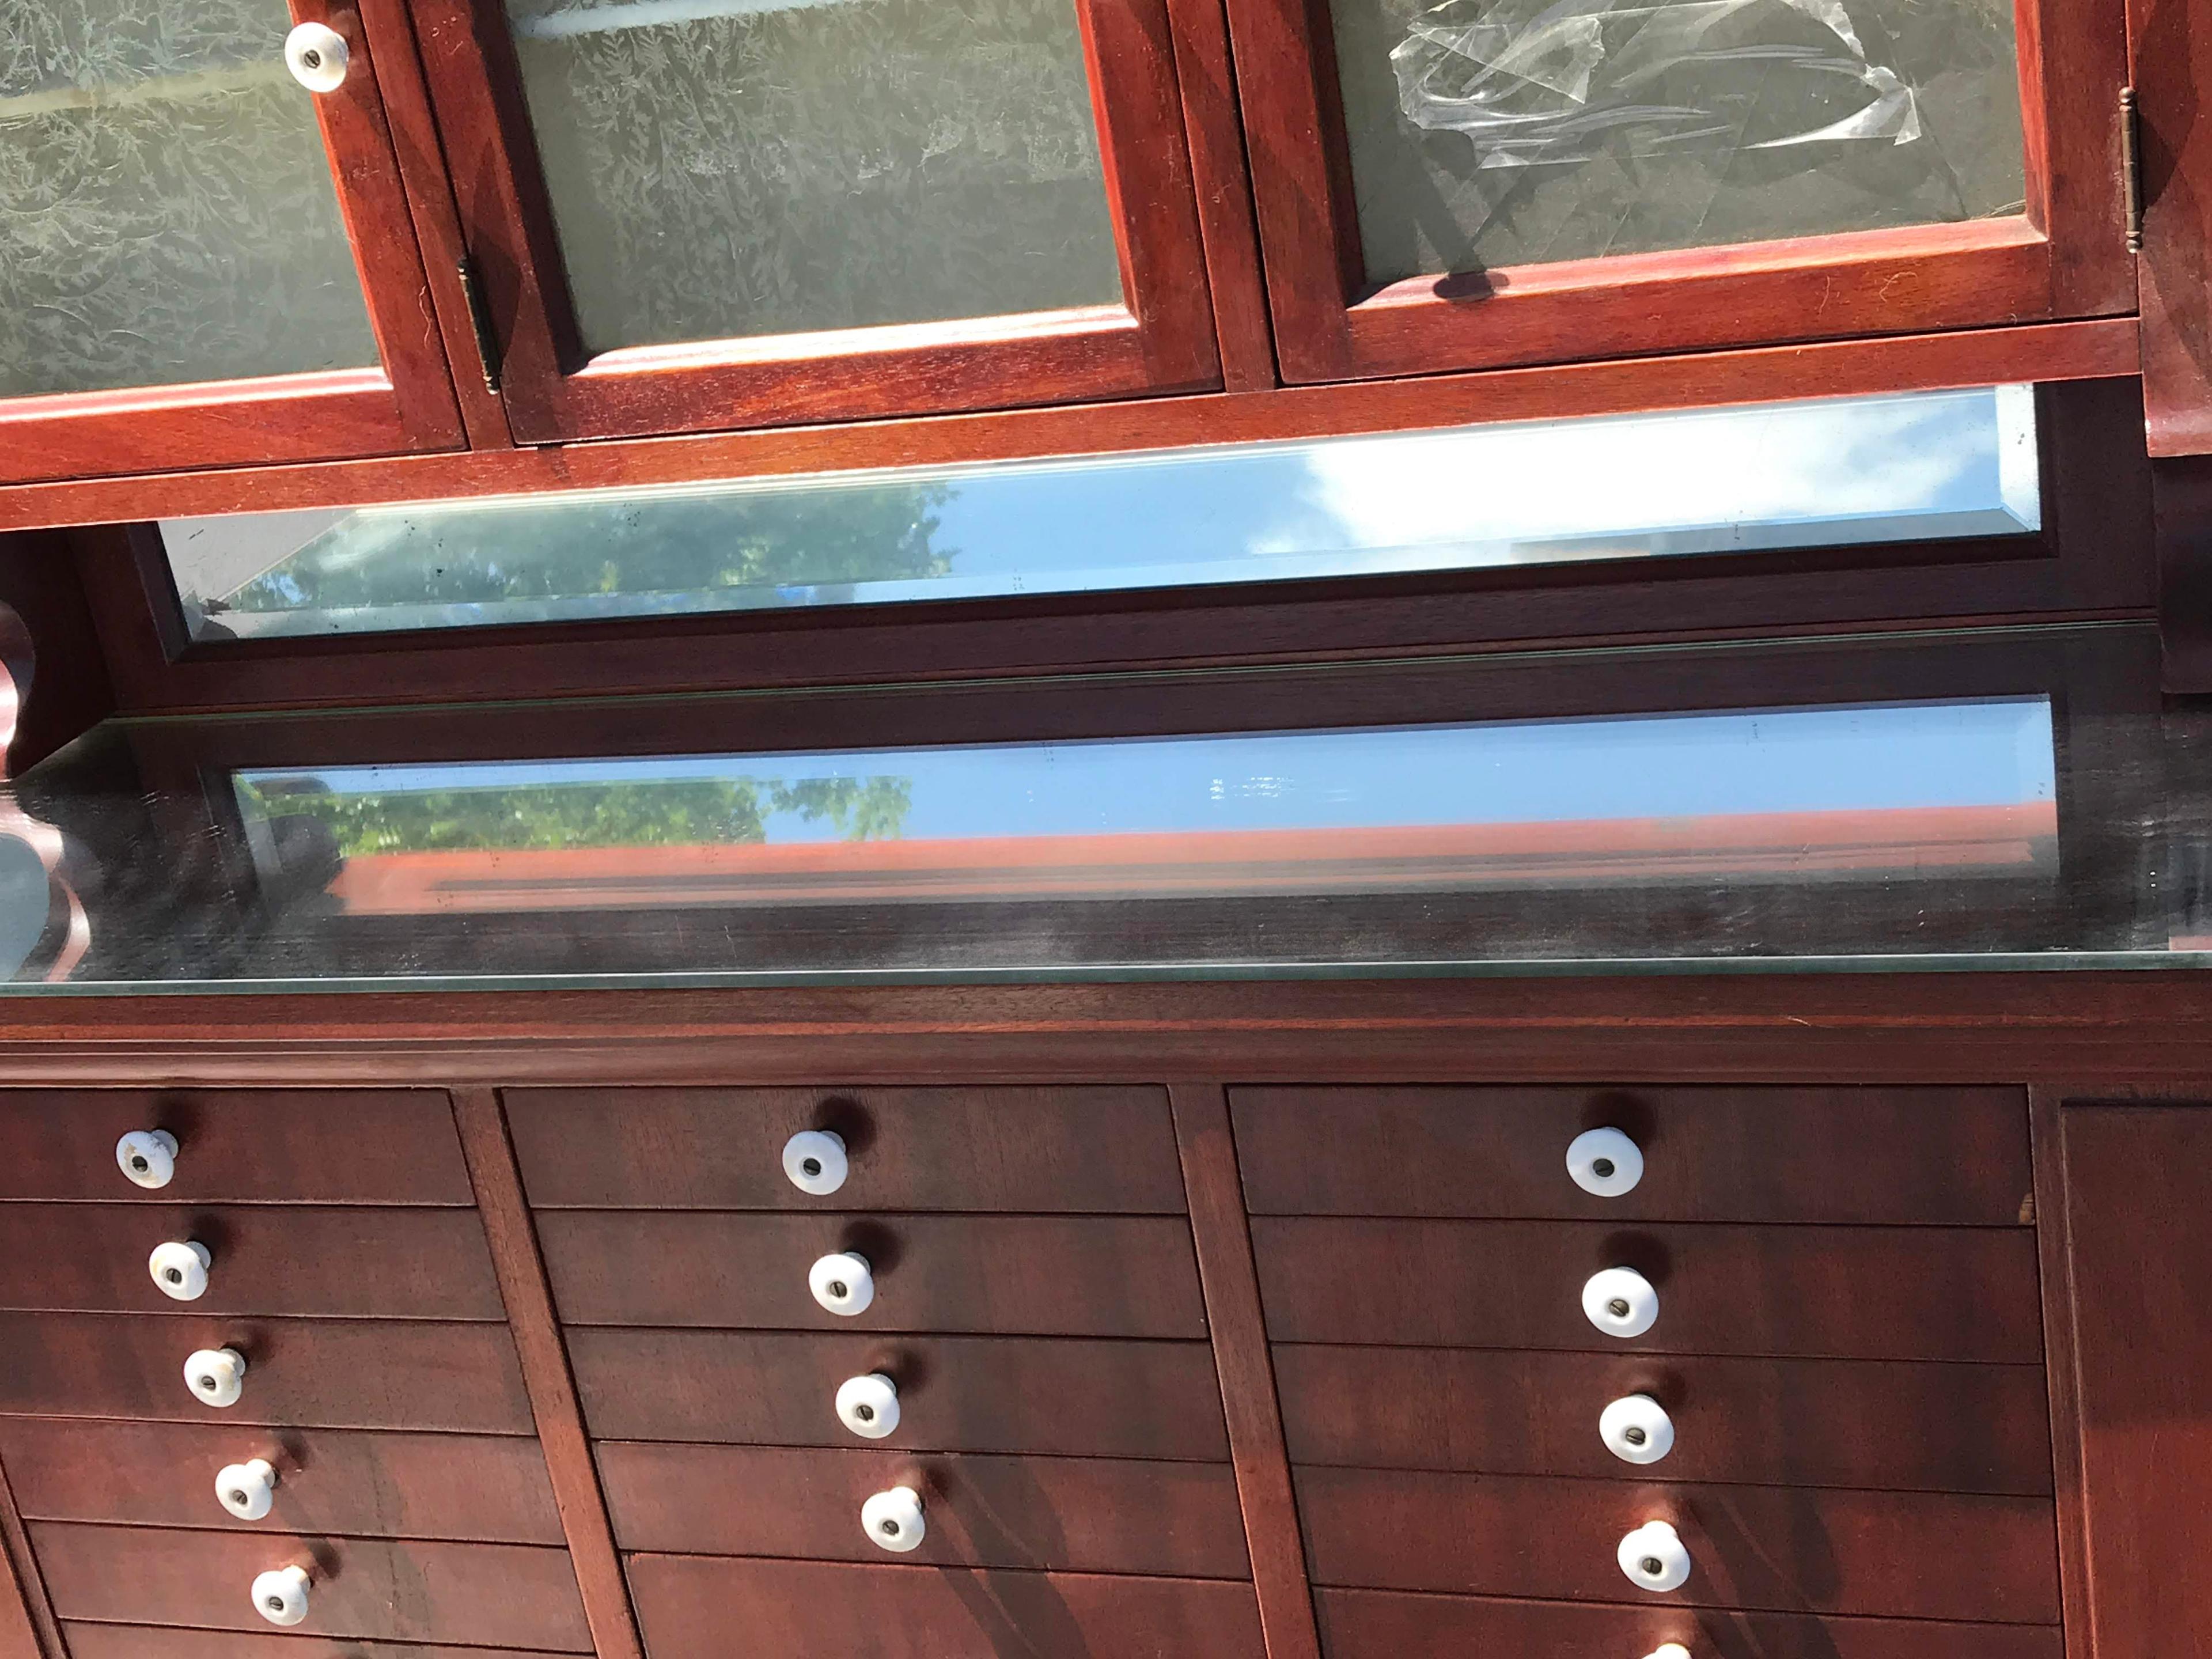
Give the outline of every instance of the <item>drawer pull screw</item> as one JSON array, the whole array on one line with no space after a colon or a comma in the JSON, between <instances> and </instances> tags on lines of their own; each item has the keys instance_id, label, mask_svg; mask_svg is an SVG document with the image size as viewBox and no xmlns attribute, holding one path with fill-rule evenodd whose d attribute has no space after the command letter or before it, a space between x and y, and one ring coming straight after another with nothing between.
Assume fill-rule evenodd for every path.
<instances>
[{"instance_id":1,"label":"drawer pull screw","mask_svg":"<svg viewBox=\"0 0 2212 1659\"><path fill-rule=\"evenodd\" d=\"M133 1132L122 1136L116 1146L116 1162L125 1176L138 1187L150 1190L167 1187L173 1179L179 1143L170 1131L158 1130Z\"/></svg>"},{"instance_id":2,"label":"drawer pull screw","mask_svg":"<svg viewBox=\"0 0 2212 1659\"><path fill-rule=\"evenodd\" d=\"M166 1296L178 1301L196 1301L208 1290L213 1260L210 1248L196 1241L166 1243L157 1247L149 1257L149 1272L155 1285Z\"/></svg>"},{"instance_id":3,"label":"drawer pull screw","mask_svg":"<svg viewBox=\"0 0 2212 1659\"><path fill-rule=\"evenodd\" d=\"M813 1263L808 1273L810 1290L815 1300L825 1311L842 1316L855 1316L866 1311L873 1303L874 1284L871 1265L866 1258L854 1252L842 1252L823 1256Z\"/></svg>"},{"instance_id":4,"label":"drawer pull screw","mask_svg":"<svg viewBox=\"0 0 2212 1659\"><path fill-rule=\"evenodd\" d=\"M787 1177L801 1191L817 1197L834 1194L842 1187L849 1172L844 1139L832 1131L808 1130L793 1134L786 1144L781 1157Z\"/></svg>"},{"instance_id":5,"label":"drawer pull screw","mask_svg":"<svg viewBox=\"0 0 2212 1659\"><path fill-rule=\"evenodd\" d=\"M1662 1521L1651 1521L1629 1533L1620 1541L1616 1557L1623 1572L1640 1588L1662 1593L1678 1589L1689 1579L1692 1560L1673 1525Z\"/></svg>"},{"instance_id":6,"label":"drawer pull screw","mask_svg":"<svg viewBox=\"0 0 2212 1659\"><path fill-rule=\"evenodd\" d=\"M922 1543L927 1532L922 1500L913 1486L902 1486L873 1494L863 1504L861 1519L866 1535L881 1548L895 1553L908 1553Z\"/></svg>"},{"instance_id":7,"label":"drawer pull screw","mask_svg":"<svg viewBox=\"0 0 2212 1659\"><path fill-rule=\"evenodd\" d=\"M216 1475L216 1488L219 1501L228 1513L239 1519L251 1521L264 1518L271 1510L277 1476L275 1468L268 1460L257 1458L248 1462L223 1467Z\"/></svg>"},{"instance_id":8,"label":"drawer pull screw","mask_svg":"<svg viewBox=\"0 0 2212 1659\"><path fill-rule=\"evenodd\" d=\"M884 1373L874 1372L850 1378L839 1387L836 1397L836 1410L840 1419L851 1432L866 1439L881 1439L895 1432L901 1418L896 1385Z\"/></svg>"},{"instance_id":9,"label":"drawer pull screw","mask_svg":"<svg viewBox=\"0 0 2212 1659\"><path fill-rule=\"evenodd\" d=\"M1622 1131L1610 1127L1588 1130L1574 1138L1567 1149L1566 1162L1571 1178L1580 1189L1596 1196L1610 1198L1626 1194L1638 1186L1644 1172L1644 1158L1636 1143Z\"/></svg>"},{"instance_id":10,"label":"drawer pull screw","mask_svg":"<svg viewBox=\"0 0 2212 1659\"><path fill-rule=\"evenodd\" d=\"M287 1627L299 1625L307 1618L310 1575L304 1568L295 1565L259 1574L252 1582L252 1595L256 1611L269 1623Z\"/></svg>"},{"instance_id":11,"label":"drawer pull screw","mask_svg":"<svg viewBox=\"0 0 2212 1659\"><path fill-rule=\"evenodd\" d=\"M1596 1273L1586 1282L1582 1293L1582 1304L1587 1318L1601 1333L1625 1340L1641 1336L1655 1325L1659 1313L1658 1292L1648 1279L1631 1267L1613 1267Z\"/></svg>"}]
</instances>

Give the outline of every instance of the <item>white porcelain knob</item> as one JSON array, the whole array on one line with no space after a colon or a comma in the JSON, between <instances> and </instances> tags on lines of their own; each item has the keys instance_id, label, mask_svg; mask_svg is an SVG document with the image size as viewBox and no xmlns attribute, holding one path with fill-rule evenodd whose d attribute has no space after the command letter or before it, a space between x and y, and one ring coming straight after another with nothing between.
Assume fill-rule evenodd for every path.
<instances>
[{"instance_id":1,"label":"white porcelain knob","mask_svg":"<svg viewBox=\"0 0 2212 1659\"><path fill-rule=\"evenodd\" d=\"M809 1285L815 1300L826 1312L844 1316L856 1316L872 1306L875 1289L871 1266L866 1258L850 1251L825 1255L814 1261L809 1272Z\"/></svg>"},{"instance_id":2,"label":"white porcelain knob","mask_svg":"<svg viewBox=\"0 0 2212 1659\"><path fill-rule=\"evenodd\" d=\"M919 1547L927 1533L923 1505L920 1495L910 1486L902 1486L875 1493L865 1501L861 1512L862 1525L868 1537L881 1548L896 1553L907 1553Z\"/></svg>"},{"instance_id":3,"label":"white porcelain knob","mask_svg":"<svg viewBox=\"0 0 2212 1659\"><path fill-rule=\"evenodd\" d=\"M836 1398L836 1412L845 1426L857 1436L871 1439L884 1438L896 1431L901 1415L896 1383L884 1373L871 1373L850 1378L839 1387Z\"/></svg>"},{"instance_id":4,"label":"white porcelain knob","mask_svg":"<svg viewBox=\"0 0 2212 1659\"><path fill-rule=\"evenodd\" d=\"M1630 1137L1617 1128L1601 1127L1583 1132L1570 1143L1566 1156L1567 1169L1575 1184L1584 1191L1601 1197L1619 1197L1637 1187L1644 1172L1644 1159L1640 1149Z\"/></svg>"},{"instance_id":5,"label":"white porcelain knob","mask_svg":"<svg viewBox=\"0 0 2212 1659\"><path fill-rule=\"evenodd\" d=\"M173 1177L178 1144L174 1135L165 1130L135 1131L122 1136L116 1146L116 1163L128 1179L143 1188L156 1189L167 1186Z\"/></svg>"},{"instance_id":6,"label":"white porcelain knob","mask_svg":"<svg viewBox=\"0 0 2212 1659\"><path fill-rule=\"evenodd\" d=\"M246 1358L235 1350L228 1347L218 1350L200 1350L191 1353L184 1368L184 1376L195 1398L205 1405L227 1408L240 1401L247 1366Z\"/></svg>"},{"instance_id":7,"label":"white porcelain knob","mask_svg":"<svg viewBox=\"0 0 2212 1659\"><path fill-rule=\"evenodd\" d=\"M348 72L349 52L345 39L324 23L310 21L298 24L288 33L283 48L286 66L300 86L319 94L331 93L342 85Z\"/></svg>"},{"instance_id":8,"label":"white porcelain knob","mask_svg":"<svg viewBox=\"0 0 2212 1659\"><path fill-rule=\"evenodd\" d=\"M156 1247L149 1258L149 1270L154 1283L166 1296L179 1301L196 1301L206 1292L213 1256L208 1247L196 1241L167 1243Z\"/></svg>"},{"instance_id":9,"label":"white porcelain knob","mask_svg":"<svg viewBox=\"0 0 2212 1659\"><path fill-rule=\"evenodd\" d=\"M1682 1586L1691 1575L1691 1559L1674 1526L1663 1521L1652 1521L1630 1532L1621 1540L1616 1555L1623 1574L1640 1588L1653 1592L1671 1591Z\"/></svg>"},{"instance_id":10,"label":"white porcelain knob","mask_svg":"<svg viewBox=\"0 0 2212 1659\"><path fill-rule=\"evenodd\" d=\"M786 1143L782 1156L784 1170L793 1184L803 1192L818 1196L834 1194L844 1185L849 1170L843 1138L831 1131L807 1130L795 1134Z\"/></svg>"},{"instance_id":11,"label":"white porcelain knob","mask_svg":"<svg viewBox=\"0 0 2212 1659\"><path fill-rule=\"evenodd\" d=\"M1658 1292L1647 1279L1632 1268L1613 1267L1596 1273L1586 1282L1582 1293L1582 1307L1591 1323L1601 1333L1625 1340L1641 1336L1655 1325L1659 1311Z\"/></svg>"},{"instance_id":12,"label":"white porcelain knob","mask_svg":"<svg viewBox=\"0 0 2212 1659\"><path fill-rule=\"evenodd\" d=\"M272 1464L265 1459L258 1459L227 1466L218 1472L216 1483L216 1494L224 1510L238 1519L251 1521L264 1518L271 1510L277 1474Z\"/></svg>"},{"instance_id":13,"label":"white porcelain knob","mask_svg":"<svg viewBox=\"0 0 2212 1659\"><path fill-rule=\"evenodd\" d=\"M1602 1443L1616 1456L1631 1464L1645 1465L1658 1462L1670 1452L1675 1437L1671 1419L1662 1405L1650 1396L1640 1394L1614 1400L1601 1412L1599 1426Z\"/></svg>"},{"instance_id":14,"label":"white porcelain knob","mask_svg":"<svg viewBox=\"0 0 2212 1659\"><path fill-rule=\"evenodd\" d=\"M307 1618L310 1575L304 1568L295 1565L261 1573L252 1581L252 1594L256 1611L270 1624L289 1627L301 1624Z\"/></svg>"},{"instance_id":15,"label":"white porcelain knob","mask_svg":"<svg viewBox=\"0 0 2212 1659\"><path fill-rule=\"evenodd\" d=\"M1646 1656L1644 1659L1692 1659L1689 1650L1681 1644L1668 1642L1661 1644Z\"/></svg>"}]
</instances>

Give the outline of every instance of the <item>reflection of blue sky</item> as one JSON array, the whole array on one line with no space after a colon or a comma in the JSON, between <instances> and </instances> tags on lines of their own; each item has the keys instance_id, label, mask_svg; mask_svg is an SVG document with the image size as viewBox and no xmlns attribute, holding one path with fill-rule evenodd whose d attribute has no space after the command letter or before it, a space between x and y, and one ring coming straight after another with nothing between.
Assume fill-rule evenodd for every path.
<instances>
[{"instance_id":1,"label":"reflection of blue sky","mask_svg":"<svg viewBox=\"0 0 2212 1659\"><path fill-rule=\"evenodd\" d=\"M905 779L912 787L907 838L1515 823L2016 804L2055 799L2051 716L2047 698L1960 702L886 750L325 769L310 775L336 793L361 793L689 780ZM835 830L784 814L769 821L772 841L829 839ZM241 783L302 776L299 772L250 772Z\"/></svg>"}]
</instances>

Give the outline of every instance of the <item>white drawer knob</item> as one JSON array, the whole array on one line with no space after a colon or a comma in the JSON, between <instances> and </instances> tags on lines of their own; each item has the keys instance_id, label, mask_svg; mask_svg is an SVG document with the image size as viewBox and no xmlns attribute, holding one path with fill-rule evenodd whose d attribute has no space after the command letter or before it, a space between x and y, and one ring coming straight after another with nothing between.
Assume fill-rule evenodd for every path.
<instances>
[{"instance_id":1,"label":"white drawer knob","mask_svg":"<svg viewBox=\"0 0 2212 1659\"><path fill-rule=\"evenodd\" d=\"M301 87L319 94L332 92L343 83L349 68L349 52L346 39L323 23L305 21L290 29L284 44L284 58L289 70Z\"/></svg>"},{"instance_id":2,"label":"white drawer knob","mask_svg":"<svg viewBox=\"0 0 2212 1659\"><path fill-rule=\"evenodd\" d=\"M1645 1656L1645 1659L1692 1659L1689 1650L1681 1644L1668 1642L1662 1644Z\"/></svg>"},{"instance_id":3,"label":"white drawer knob","mask_svg":"<svg viewBox=\"0 0 2212 1659\"><path fill-rule=\"evenodd\" d=\"M1661 1404L1649 1395L1638 1394L1615 1400L1603 1409L1600 1420L1601 1438L1608 1450L1625 1462L1638 1465L1656 1463L1669 1454L1674 1441L1674 1430L1670 1417Z\"/></svg>"},{"instance_id":4,"label":"white drawer knob","mask_svg":"<svg viewBox=\"0 0 2212 1659\"><path fill-rule=\"evenodd\" d=\"M226 1347L219 1350L200 1350L191 1353L184 1368L185 1379L195 1397L204 1404L222 1408L234 1405L240 1398L248 1362L236 1350Z\"/></svg>"},{"instance_id":5,"label":"white drawer knob","mask_svg":"<svg viewBox=\"0 0 2212 1659\"><path fill-rule=\"evenodd\" d=\"M237 1519L253 1521L265 1517L271 1510L277 1474L271 1462L259 1458L224 1467L217 1473L216 1492L223 1508Z\"/></svg>"},{"instance_id":6,"label":"white drawer knob","mask_svg":"<svg viewBox=\"0 0 2212 1659\"><path fill-rule=\"evenodd\" d=\"M918 1493L910 1486L902 1486L875 1493L865 1501L861 1512L862 1523L868 1537L881 1548L896 1553L906 1553L916 1548L924 1540L926 1530L923 1504Z\"/></svg>"},{"instance_id":7,"label":"white drawer knob","mask_svg":"<svg viewBox=\"0 0 2212 1659\"><path fill-rule=\"evenodd\" d=\"M839 1387L836 1398L836 1414L846 1427L856 1435L869 1439L883 1439L896 1431L901 1415L896 1383L884 1373L871 1373L850 1378Z\"/></svg>"},{"instance_id":8,"label":"white drawer knob","mask_svg":"<svg viewBox=\"0 0 2212 1659\"><path fill-rule=\"evenodd\" d=\"M1638 1185L1644 1172L1644 1157L1635 1142L1618 1128L1600 1127L1578 1134L1569 1145L1566 1158L1568 1170L1575 1184L1584 1191L1601 1197L1616 1197L1627 1194Z\"/></svg>"},{"instance_id":9,"label":"white drawer knob","mask_svg":"<svg viewBox=\"0 0 2212 1659\"><path fill-rule=\"evenodd\" d=\"M803 1192L818 1196L834 1194L844 1185L849 1170L843 1138L830 1131L810 1130L793 1134L787 1143L782 1154L784 1170L793 1184Z\"/></svg>"},{"instance_id":10,"label":"white drawer knob","mask_svg":"<svg viewBox=\"0 0 2212 1659\"><path fill-rule=\"evenodd\" d=\"M128 1179L143 1188L157 1189L167 1186L173 1177L178 1144L174 1136L167 1130L135 1131L122 1136L116 1146L116 1163Z\"/></svg>"},{"instance_id":11,"label":"white drawer knob","mask_svg":"<svg viewBox=\"0 0 2212 1659\"><path fill-rule=\"evenodd\" d=\"M855 1253L843 1252L822 1256L812 1264L809 1273L809 1289L821 1308L834 1315L854 1317L866 1310L872 1304L874 1288L872 1268L866 1258Z\"/></svg>"},{"instance_id":12,"label":"white drawer knob","mask_svg":"<svg viewBox=\"0 0 2212 1659\"><path fill-rule=\"evenodd\" d=\"M270 1624L288 1627L301 1624L307 1618L310 1574L301 1567L295 1565L260 1573L253 1581L252 1593L256 1611Z\"/></svg>"},{"instance_id":13,"label":"white drawer knob","mask_svg":"<svg viewBox=\"0 0 2212 1659\"><path fill-rule=\"evenodd\" d=\"M181 1301L197 1300L206 1292L213 1256L208 1247L195 1241L166 1243L157 1247L150 1255L148 1267L154 1283L167 1297Z\"/></svg>"},{"instance_id":14,"label":"white drawer knob","mask_svg":"<svg viewBox=\"0 0 2212 1659\"><path fill-rule=\"evenodd\" d=\"M1628 1533L1620 1542L1616 1558L1624 1574L1641 1589L1657 1593L1680 1589L1691 1575L1691 1559L1673 1525L1662 1521L1652 1521Z\"/></svg>"},{"instance_id":15,"label":"white drawer knob","mask_svg":"<svg viewBox=\"0 0 2212 1659\"><path fill-rule=\"evenodd\" d=\"M1647 1279L1632 1268L1615 1267L1597 1272L1584 1284L1581 1304L1589 1320L1601 1333L1625 1340L1641 1336L1655 1325L1659 1311L1658 1292Z\"/></svg>"}]
</instances>

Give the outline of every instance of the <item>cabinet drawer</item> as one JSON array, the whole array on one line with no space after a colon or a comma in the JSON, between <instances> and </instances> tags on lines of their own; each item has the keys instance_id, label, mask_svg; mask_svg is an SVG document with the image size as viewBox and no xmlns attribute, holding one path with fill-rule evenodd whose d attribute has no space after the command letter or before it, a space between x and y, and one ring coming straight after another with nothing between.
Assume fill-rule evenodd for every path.
<instances>
[{"instance_id":1,"label":"cabinet drawer","mask_svg":"<svg viewBox=\"0 0 2212 1659\"><path fill-rule=\"evenodd\" d=\"M1188 1223L1182 1217L1081 1217L718 1213L694 1212L544 1211L538 1230L562 1319L569 1323L1202 1338L1206 1330ZM858 1252L874 1273L874 1301L859 1316L832 1315L817 1304L808 1287L808 1268L817 1257L841 1250Z\"/></svg>"},{"instance_id":2,"label":"cabinet drawer","mask_svg":"<svg viewBox=\"0 0 2212 1659\"><path fill-rule=\"evenodd\" d=\"M568 1332L572 1364L590 1430L597 1438L846 1447L861 1444L835 1415L835 1394L846 1379L878 1371L891 1376L899 1389L900 1421L895 1435L878 1443L884 1450L957 1450L1224 1461L1228 1446L1211 1349L1206 1343L586 1329Z\"/></svg>"},{"instance_id":3,"label":"cabinet drawer","mask_svg":"<svg viewBox=\"0 0 2212 1659\"><path fill-rule=\"evenodd\" d=\"M965 1654L1020 1655L1024 1659L1165 1659L1169 1656L1206 1656L1206 1659L1261 1659L1262 1650L1255 1595L1249 1585L1219 1582L640 1554L628 1560L628 1571L649 1659L725 1659L739 1632L749 1651L774 1656L866 1655L870 1659L939 1659Z\"/></svg>"},{"instance_id":4,"label":"cabinet drawer","mask_svg":"<svg viewBox=\"0 0 2212 1659\"><path fill-rule=\"evenodd\" d=\"M2053 1505L2039 1498L1577 1480L1301 1468L1294 1478L1313 1580L1325 1585L1605 1601L1642 1596L1615 1560L1621 1538L1650 1520L1666 1520L1677 1528L1692 1559L1691 1577L1680 1589L1650 1601L1766 1610L1989 1622L2055 1623L2059 1619Z\"/></svg>"},{"instance_id":5,"label":"cabinet drawer","mask_svg":"<svg viewBox=\"0 0 2212 1659\"><path fill-rule=\"evenodd\" d=\"M222 1091L10 1090L0 1092L0 1199L111 1200L181 1202L289 1202L467 1206L473 1200L447 1098L437 1091L332 1089L314 1091ZM130 1131L166 1128L179 1140L173 1179L157 1194L136 1188L116 1166L116 1142Z\"/></svg>"},{"instance_id":6,"label":"cabinet drawer","mask_svg":"<svg viewBox=\"0 0 2212 1659\"><path fill-rule=\"evenodd\" d=\"M1231 1096L1243 1186L1254 1213L1692 1220L2018 1224L2032 1188L2025 1095L2018 1089L1486 1087L1241 1088ZM1614 1127L1631 1135L1645 1158L1642 1178L1629 1193L1608 1199L1585 1193L1567 1175L1567 1146L1585 1128Z\"/></svg>"},{"instance_id":7,"label":"cabinet drawer","mask_svg":"<svg viewBox=\"0 0 2212 1659\"><path fill-rule=\"evenodd\" d=\"M1634 1607L1411 1595L1370 1590L1323 1589L1315 1598L1322 1650L1328 1659L1466 1659L1468 1655L1543 1656L1543 1659L1622 1659L1674 1641L1697 1655L1728 1656L1729 1659L2063 1659L2063 1636L2056 1627L1750 1613L1662 1605Z\"/></svg>"},{"instance_id":8,"label":"cabinet drawer","mask_svg":"<svg viewBox=\"0 0 2212 1659\"><path fill-rule=\"evenodd\" d=\"M383 1207L254 1206L24 1203L0 1205L0 1309L499 1320L505 1313L480 1220L473 1210ZM189 1304L173 1300L154 1283L147 1258L162 1243L203 1243L214 1254L205 1294Z\"/></svg>"},{"instance_id":9,"label":"cabinet drawer","mask_svg":"<svg viewBox=\"0 0 2212 1659\"><path fill-rule=\"evenodd\" d=\"M1103 1458L1017 1457L605 1442L596 1450L618 1546L626 1551L775 1556L882 1564L884 1553L865 1535L859 1516L870 1495L906 1483L923 1496L927 1525L923 1541L903 1562L1197 1577L1244 1577L1249 1573L1233 1474L1227 1464L1143 1462Z\"/></svg>"},{"instance_id":10,"label":"cabinet drawer","mask_svg":"<svg viewBox=\"0 0 2212 1659\"><path fill-rule=\"evenodd\" d=\"M2040 1363L2041 1343L2038 1272L2033 1230L1692 1225L1273 1218L1253 1221L1255 1260L1270 1336L1288 1341ZM1645 1334L1626 1340L1598 1331L1582 1310L1583 1286L1594 1273L1617 1266L1636 1268L1657 1288L1658 1319Z\"/></svg>"},{"instance_id":11,"label":"cabinet drawer","mask_svg":"<svg viewBox=\"0 0 2212 1659\"><path fill-rule=\"evenodd\" d=\"M2045 1373L2033 1366L1280 1345L1273 1352L1289 1455L1297 1463L1629 1479L1662 1474L1670 1480L2049 1495L2053 1484ZM1655 1398L1668 1413L1676 1438L1663 1463L1640 1469L1610 1453L1599 1438L1598 1417L1609 1402L1638 1393Z\"/></svg>"},{"instance_id":12,"label":"cabinet drawer","mask_svg":"<svg viewBox=\"0 0 2212 1659\"><path fill-rule=\"evenodd\" d=\"M530 1434L534 1427L513 1341L504 1325L58 1314L0 1316L0 1413L247 1424L416 1429ZM228 1346L249 1361L241 1398L228 1409L205 1406L188 1391L183 1371L190 1353Z\"/></svg>"},{"instance_id":13,"label":"cabinet drawer","mask_svg":"<svg viewBox=\"0 0 2212 1659\"><path fill-rule=\"evenodd\" d=\"M1186 1208L1167 1096L1158 1088L953 1088L523 1090L504 1094L514 1141L532 1203L538 1206L875 1211L914 1210L1175 1213ZM782 1148L794 1133L831 1128L847 1141L850 1173L833 1198L812 1196L796 1188L782 1170Z\"/></svg>"},{"instance_id":14,"label":"cabinet drawer","mask_svg":"<svg viewBox=\"0 0 2212 1659\"><path fill-rule=\"evenodd\" d=\"M257 1575L273 1568L300 1564L315 1573L301 1634L588 1653L591 1645L574 1574L566 1550L489 1544L416 1542L40 1523L29 1528L33 1547L57 1615L66 1620L132 1621L268 1632L249 1595Z\"/></svg>"},{"instance_id":15,"label":"cabinet drawer","mask_svg":"<svg viewBox=\"0 0 2212 1659\"><path fill-rule=\"evenodd\" d=\"M264 1636L129 1626L64 1622L63 1629L70 1659L545 1659L545 1655L513 1649L367 1643L347 1639L270 1633Z\"/></svg>"},{"instance_id":16,"label":"cabinet drawer","mask_svg":"<svg viewBox=\"0 0 2212 1659\"><path fill-rule=\"evenodd\" d=\"M559 1544L564 1540L542 1452L534 1437L273 1429L250 1426L0 1417L0 1454L21 1512L28 1519L374 1536ZM220 1507L214 1488L217 1469L259 1457L279 1472L271 1513L258 1522L240 1521Z\"/></svg>"}]
</instances>

